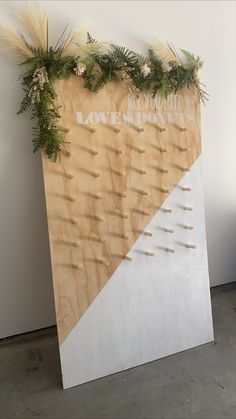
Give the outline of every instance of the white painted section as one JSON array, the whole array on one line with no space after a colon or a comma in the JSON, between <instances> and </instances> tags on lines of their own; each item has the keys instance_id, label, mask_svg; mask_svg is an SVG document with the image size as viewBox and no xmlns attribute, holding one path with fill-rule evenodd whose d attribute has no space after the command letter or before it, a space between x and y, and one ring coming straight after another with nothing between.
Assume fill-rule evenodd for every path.
<instances>
[{"instance_id":1,"label":"white painted section","mask_svg":"<svg viewBox=\"0 0 236 419\"><path fill-rule=\"evenodd\" d=\"M61 346L60 351L64 388L70 387L173 354L213 340L213 335L206 247L203 196L201 177L201 157L195 163L190 173L186 174L180 183L169 196L162 208L172 208L171 215L159 210L146 228L153 233L152 237L140 236L128 255L133 257L133 262L123 261L95 300ZM155 257L141 255L141 250L155 251ZM184 247L185 243L197 245L197 250L189 250ZM192 192L183 192L180 186L192 186ZM165 247L174 248L176 252L172 254L161 249ZM195 226L193 231L183 229L183 224ZM184 211L182 206L192 206L193 212ZM175 229L173 234L164 232L163 228Z\"/></svg>"},{"instance_id":2,"label":"white painted section","mask_svg":"<svg viewBox=\"0 0 236 419\"><path fill-rule=\"evenodd\" d=\"M236 129L235 125L236 105L236 53L235 49L236 29L236 2L224 1L65 1L51 1L41 2L48 8L52 30L51 40L56 40L67 23L78 27L86 25L94 36L99 40L109 40L141 52L146 49L146 43L150 43L154 37L171 40L178 47L182 47L202 56L205 62L201 77L211 97L209 104L203 110L203 130L204 180L211 285L234 281L236 268L236 224L235 220L236 206ZM22 94L21 85L17 81L20 69L12 61L0 54L0 119L1 127L0 150L0 182L1 194L0 217L0 265L1 269L0 284L1 291L0 298L1 313L0 324L0 337L28 331L55 323L50 264L40 160L39 155L33 157L31 143L31 122L28 114L17 118L16 113ZM23 6L23 1L3 1L0 4L1 23L14 23L11 13Z\"/></svg>"}]
</instances>

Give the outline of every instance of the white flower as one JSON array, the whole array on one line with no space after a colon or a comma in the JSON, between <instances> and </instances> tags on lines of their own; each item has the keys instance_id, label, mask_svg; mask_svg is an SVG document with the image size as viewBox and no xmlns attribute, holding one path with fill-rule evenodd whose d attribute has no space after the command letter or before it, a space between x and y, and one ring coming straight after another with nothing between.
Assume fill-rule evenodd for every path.
<instances>
[{"instance_id":1,"label":"white flower","mask_svg":"<svg viewBox=\"0 0 236 419\"><path fill-rule=\"evenodd\" d=\"M41 67L36 69L33 75L33 79L31 85L34 84L38 84L40 89L42 90L44 85L45 84L49 83L47 71L45 67Z\"/></svg>"},{"instance_id":2,"label":"white flower","mask_svg":"<svg viewBox=\"0 0 236 419\"><path fill-rule=\"evenodd\" d=\"M140 69L142 74L146 77L146 75L147 77L149 73L150 75L151 70L147 63L146 63L142 65Z\"/></svg>"},{"instance_id":3,"label":"white flower","mask_svg":"<svg viewBox=\"0 0 236 419\"><path fill-rule=\"evenodd\" d=\"M86 65L82 63L78 63L77 67L75 68L74 69L74 70L76 74L76 75L80 76L81 75L85 72L86 68Z\"/></svg>"}]
</instances>

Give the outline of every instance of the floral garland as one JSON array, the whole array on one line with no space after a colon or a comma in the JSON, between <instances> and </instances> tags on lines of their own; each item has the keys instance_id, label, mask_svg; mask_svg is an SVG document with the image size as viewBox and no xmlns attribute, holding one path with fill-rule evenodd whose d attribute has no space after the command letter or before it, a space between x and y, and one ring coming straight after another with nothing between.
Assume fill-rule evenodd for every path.
<instances>
[{"instance_id":1,"label":"floral garland","mask_svg":"<svg viewBox=\"0 0 236 419\"><path fill-rule=\"evenodd\" d=\"M83 78L85 88L93 92L97 92L104 87L107 82L116 81L124 83L129 92L137 95L148 90L153 96L158 95L163 97L187 87L196 86L203 102L207 99L207 94L202 88L197 74L203 63L201 59L182 49L178 54L171 44L159 43L149 49L146 56L139 54L117 45L98 42L87 33L85 38L82 32L72 33L65 29L54 47L48 45L48 19L45 10L29 10L20 18L26 32L17 34L7 28L1 31L1 39L17 52L23 59L20 65L26 70L21 77L25 95L22 101L18 114L22 113L31 107L32 111L32 117L36 122L33 131L33 152L42 149L50 159L56 160L65 142L63 131L58 127L58 121L60 117L59 110L55 103L56 95L54 87L55 80L68 78L73 74Z\"/></svg>"}]
</instances>

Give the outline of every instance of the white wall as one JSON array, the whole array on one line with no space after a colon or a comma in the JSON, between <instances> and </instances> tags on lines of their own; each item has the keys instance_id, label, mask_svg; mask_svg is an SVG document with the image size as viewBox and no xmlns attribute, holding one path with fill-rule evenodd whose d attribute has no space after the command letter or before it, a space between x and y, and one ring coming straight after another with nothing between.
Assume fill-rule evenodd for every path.
<instances>
[{"instance_id":1,"label":"white wall","mask_svg":"<svg viewBox=\"0 0 236 419\"><path fill-rule=\"evenodd\" d=\"M86 26L97 39L111 41L141 52L145 50L145 43L151 43L155 37L173 41L175 46L184 48L202 56L205 61L205 65L202 71L202 80L206 85L211 97L209 103L202 111L202 132L204 156L204 180L210 276L212 286L235 280L236 264L236 159L235 121L236 109L236 54L234 45L236 37L236 3L224 1L151 1L46 1L42 2L48 9L54 35L58 35L67 23L77 26ZM44 198L40 157L31 154L31 122L28 114L17 118L16 111L22 94L20 84L17 80L19 70L12 61L0 55L0 121L1 125L0 148L0 271L0 305L1 309L0 324L0 337L47 326L55 323ZM22 6L23 2L0 1L0 22L9 21L9 13Z\"/></svg>"}]
</instances>

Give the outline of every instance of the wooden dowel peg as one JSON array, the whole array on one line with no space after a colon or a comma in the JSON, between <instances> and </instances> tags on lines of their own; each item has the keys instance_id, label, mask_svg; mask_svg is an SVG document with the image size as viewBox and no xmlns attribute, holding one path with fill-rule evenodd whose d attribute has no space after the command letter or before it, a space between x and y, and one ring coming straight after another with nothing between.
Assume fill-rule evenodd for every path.
<instances>
[{"instance_id":1,"label":"wooden dowel peg","mask_svg":"<svg viewBox=\"0 0 236 419\"><path fill-rule=\"evenodd\" d=\"M155 256L155 253L150 251L143 251L143 254L147 256Z\"/></svg>"},{"instance_id":2,"label":"wooden dowel peg","mask_svg":"<svg viewBox=\"0 0 236 419\"><path fill-rule=\"evenodd\" d=\"M184 246L189 249L195 249L198 247L196 245L190 244L185 244Z\"/></svg>"},{"instance_id":3,"label":"wooden dowel peg","mask_svg":"<svg viewBox=\"0 0 236 419\"><path fill-rule=\"evenodd\" d=\"M71 243L73 247L77 247L75 248L79 247L83 247L80 245L82 244L76 241L75 241Z\"/></svg>"},{"instance_id":4,"label":"wooden dowel peg","mask_svg":"<svg viewBox=\"0 0 236 419\"><path fill-rule=\"evenodd\" d=\"M113 131L116 133L120 133L120 128L114 127L112 126Z\"/></svg>"},{"instance_id":5,"label":"wooden dowel peg","mask_svg":"<svg viewBox=\"0 0 236 419\"><path fill-rule=\"evenodd\" d=\"M123 259L131 262L133 260L132 257L128 256L129 255L126 255L122 256Z\"/></svg>"},{"instance_id":6,"label":"wooden dowel peg","mask_svg":"<svg viewBox=\"0 0 236 419\"><path fill-rule=\"evenodd\" d=\"M115 237L127 240L131 239L130 238L129 236L123 233L117 233L113 232L115 233L110 233L110 235Z\"/></svg>"},{"instance_id":7,"label":"wooden dowel peg","mask_svg":"<svg viewBox=\"0 0 236 419\"><path fill-rule=\"evenodd\" d=\"M64 240L61 242L66 245L69 245L75 247L83 247L80 245L82 244L76 241L72 241Z\"/></svg>"},{"instance_id":8,"label":"wooden dowel peg","mask_svg":"<svg viewBox=\"0 0 236 419\"><path fill-rule=\"evenodd\" d=\"M78 264L73 264L70 266L74 269L82 269L80 265Z\"/></svg>"},{"instance_id":9,"label":"wooden dowel peg","mask_svg":"<svg viewBox=\"0 0 236 419\"><path fill-rule=\"evenodd\" d=\"M57 128L61 129L59 130L66 134L70 132L71 130L70 129L65 127L60 126Z\"/></svg>"},{"instance_id":10,"label":"wooden dowel peg","mask_svg":"<svg viewBox=\"0 0 236 419\"><path fill-rule=\"evenodd\" d=\"M71 180L74 179L74 175L69 173L65 173L65 176L66 178Z\"/></svg>"},{"instance_id":11,"label":"wooden dowel peg","mask_svg":"<svg viewBox=\"0 0 236 419\"><path fill-rule=\"evenodd\" d=\"M137 212L142 215L149 216L150 214L150 213L144 210L136 209L136 213Z\"/></svg>"},{"instance_id":12,"label":"wooden dowel peg","mask_svg":"<svg viewBox=\"0 0 236 419\"><path fill-rule=\"evenodd\" d=\"M175 253L175 249L171 248L168 248L168 247L164 249L165 251L171 253Z\"/></svg>"},{"instance_id":13,"label":"wooden dowel peg","mask_svg":"<svg viewBox=\"0 0 236 419\"><path fill-rule=\"evenodd\" d=\"M88 125L82 124L78 124L79 126L85 129L91 133L96 133L97 130L95 128Z\"/></svg>"},{"instance_id":14,"label":"wooden dowel peg","mask_svg":"<svg viewBox=\"0 0 236 419\"><path fill-rule=\"evenodd\" d=\"M91 154L94 156L99 154L99 152L95 149L88 149L88 150L90 153Z\"/></svg>"},{"instance_id":15,"label":"wooden dowel peg","mask_svg":"<svg viewBox=\"0 0 236 419\"><path fill-rule=\"evenodd\" d=\"M170 189L166 188L160 188L160 191L163 193L169 193L170 191Z\"/></svg>"},{"instance_id":16,"label":"wooden dowel peg","mask_svg":"<svg viewBox=\"0 0 236 419\"><path fill-rule=\"evenodd\" d=\"M157 150L161 153L167 153L169 150L165 147L160 146L155 144L151 144L151 147Z\"/></svg>"},{"instance_id":17,"label":"wooden dowel peg","mask_svg":"<svg viewBox=\"0 0 236 419\"><path fill-rule=\"evenodd\" d=\"M127 196L127 194L125 193L113 191L111 192L118 196L122 198L126 198Z\"/></svg>"},{"instance_id":18,"label":"wooden dowel peg","mask_svg":"<svg viewBox=\"0 0 236 419\"><path fill-rule=\"evenodd\" d=\"M101 176L100 173L96 172L91 172L91 175L96 178L99 178Z\"/></svg>"},{"instance_id":19,"label":"wooden dowel peg","mask_svg":"<svg viewBox=\"0 0 236 419\"><path fill-rule=\"evenodd\" d=\"M94 237L90 239L99 243L104 243L105 241L105 240L99 237Z\"/></svg>"},{"instance_id":20,"label":"wooden dowel peg","mask_svg":"<svg viewBox=\"0 0 236 419\"><path fill-rule=\"evenodd\" d=\"M121 214L118 214L121 218L128 219L130 218L128 214L124 213L119 213Z\"/></svg>"},{"instance_id":21,"label":"wooden dowel peg","mask_svg":"<svg viewBox=\"0 0 236 419\"><path fill-rule=\"evenodd\" d=\"M120 133L120 128L117 127L112 124L102 124L107 127L116 133Z\"/></svg>"},{"instance_id":22,"label":"wooden dowel peg","mask_svg":"<svg viewBox=\"0 0 236 419\"><path fill-rule=\"evenodd\" d=\"M120 156L123 154L123 150L121 149L116 148L112 147L110 147L110 150L116 154Z\"/></svg>"},{"instance_id":23,"label":"wooden dowel peg","mask_svg":"<svg viewBox=\"0 0 236 419\"><path fill-rule=\"evenodd\" d=\"M122 239L129 240L130 238L128 235L124 234L120 234L120 236Z\"/></svg>"},{"instance_id":24,"label":"wooden dowel peg","mask_svg":"<svg viewBox=\"0 0 236 419\"><path fill-rule=\"evenodd\" d=\"M194 227L190 225L184 225L183 227L187 230L193 230Z\"/></svg>"},{"instance_id":25,"label":"wooden dowel peg","mask_svg":"<svg viewBox=\"0 0 236 419\"><path fill-rule=\"evenodd\" d=\"M185 167L179 166L179 169L183 172L188 172L191 170L187 167Z\"/></svg>"},{"instance_id":26,"label":"wooden dowel peg","mask_svg":"<svg viewBox=\"0 0 236 419\"><path fill-rule=\"evenodd\" d=\"M90 193L89 191L88 195L93 198L98 199L102 199L103 198L101 194L95 193Z\"/></svg>"},{"instance_id":27,"label":"wooden dowel peg","mask_svg":"<svg viewBox=\"0 0 236 419\"><path fill-rule=\"evenodd\" d=\"M145 154L146 152L147 151L143 148L141 148L134 146L132 146L133 149L140 154Z\"/></svg>"},{"instance_id":28,"label":"wooden dowel peg","mask_svg":"<svg viewBox=\"0 0 236 419\"><path fill-rule=\"evenodd\" d=\"M166 131L166 128L162 126L161 126L158 124L154 124L158 131L162 132Z\"/></svg>"},{"instance_id":29,"label":"wooden dowel peg","mask_svg":"<svg viewBox=\"0 0 236 419\"><path fill-rule=\"evenodd\" d=\"M159 147L159 151L162 153L168 152L169 151L165 148Z\"/></svg>"},{"instance_id":30,"label":"wooden dowel peg","mask_svg":"<svg viewBox=\"0 0 236 419\"><path fill-rule=\"evenodd\" d=\"M152 233L148 231L144 230L144 232L143 230L141 234L143 234L145 236L152 237Z\"/></svg>"},{"instance_id":31,"label":"wooden dowel peg","mask_svg":"<svg viewBox=\"0 0 236 419\"><path fill-rule=\"evenodd\" d=\"M125 172L115 169L112 169L112 171L115 175L120 176L125 176Z\"/></svg>"},{"instance_id":32,"label":"wooden dowel peg","mask_svg":"<svg viewBox=\"0 0 236 419\"><path fill-rule=\"evenodd\" d=\"M167 168L163 168L157 167L157 170L162 173L169 173L169 170Z\"/></svg>"},{"instance_id":33,"label":"wooden dowel peg","mask_svg":"<svg viewBox=\"0 0 236 419\"><path fill-rule=\"evenodd\" d=\"M116 258L118 258L132 262L130 261L132 261L132 257L128 256L129 255L115 254L110 255Z\"/></svg>"},{"instance_id":34,"label":"wooden dowel peg","mask_svg":"<svg viewBox=\"0 0 236 419\"><path fill-rule=\"evenodd\" d=\"M192 190L191 187L182 187L182 191L189 192Z\"/></svg>"},{"instance_id":35,"label":"wooden dowel peg","mask_svg":"<svg viewBox=\"0 0 236 419\"><path fill-rule=\"evenodd\" d=\"M70 157L72 156L70 155L72 155L70 151L66 150L62 150L62 152L65 156Z\"/></svg>"},{"instance_id":36,"label":"wooden dowel peg","mask_svg":"<svg viewBox=\"0 0 236 419\"><path fill-rule=\"evenodd\" d=\"M164 228L164 231L167 233L174 233L174 230L169 228Z\"/></svg>"},{"instance_id":37,"label":"wooden dowel peg","mask_svg":"<svg viewBox=\"0 0 236 419\"><path fill-rule=\"evenodd\" d=\"M144 190L138 189L135 190L140 194L145 196L149 196L150 194L150 192Z\"/></svg>"},{"instance_id":38,"label":"wooden dowel peg","mask_svg":"<svg viewBox=\"0 0 236 419\"><path fill-rule=\"evenodd\" d=\"M128 123L128 126L132 128L139 133L144 132L144 128L142 127L140 127L132 123Z\"/></svg>"},{"instance_id":39,"label":"wooden dowel peg","mask_svg":"<svg viewBox=\"0 0 236 419\"><path fill-rule=\"evenodd\" d=\"M180 125L176 123L174 123L173 126L178 129L178 130L182 132L187 131L187 128L182 125Z\"/></svg>"},{"instance_id":40,"label":"wooden dowel peg","mask_svg":"<svg viewBox=\"0 0 236 419\"><path fill-rule=\"evenodd\" d=\"M146 150L142 148L136 148L136 151L141 154L145 154L146 152Z\"/></svg>"},{"instance_id":41,"label":"wooden dowel peg","mask_svg":"<svg viewBox=\"0 0 236 419\"><path fill-rule=\"evenodd\" d=\"M77 200L78 199L74 196L67 196L66 199L72 202L76 202Z\"/></svg>"},{"instance_id":42,"label":"wooden dowel peg","mask_svg":"<svg viewBox=\"0 0 236 419\"><path fill-rule=\"evenodd\" d=\"M96 258L93 260L97 263L107 266L109 266L109 262L107 260L100 258Z\"/></svg>"},{"instance_id":43,"label":"wooden dowel peg","mask_svg":"<svg viewBox=\"0 0 236 419\"><path fill-rule=\"evenodd\" d=\"M105 241L106 240L100 237L94 236L88 235L90 236L83 236L82 238L86 240L93 241L100 243L104 243Z\"/></svg>"},{"instance_id":44,"label":"wooden dowel peg","mask_svg":"<svg viewBox=\"0 0 236 419\"><path fill-rule=\"evenodd\" d=\"M79 221L77 219L73 218L72 218L68 221L72 222L70 223L75 225L79 224Z\"/></svg>"},{"instance_id":45,"label":"wooden dowel peg","mask_svg":"<svg viewBox=\"0 0 236 419\"><path fill-rule=\"evenodd\" d=\"M75 146L79 146L77 147L84 151L92 155L92 156L96 156L96 155L100 154L98 150L95 148L88 146L83 146L79 144L75 144Z\"/></svg>"},{"instance_id":46,"label":"wooden dowel peg","mask_svg":"<svg viewBox=\"0 0 236 419\"><path fill-rule=\"evenodd\" d=\"M89 217L97 221L102 222L105 220L103 218L99 216L94 215Z\"/></svg>"},{"instance_id":47,"label":"wooden dowel peg","mask_svg":"<svg viewBox=\"0 0 236 419\"><path fill-rule=\"evenodd\" d=\"M182 208L186 211L191 211L194 209L191 207L185 206Z\"/></svg>"},{"instance_id":48,"label":"wooden dowel peg","mask_svg":"<svg viewBox=\"0 0 236 419\"><path fill-rule=\"evenodd\" d=\"M134 170L134 171L140 174L145 175L147 174L147 171L143 169L137 168L136 167L132 169Z\"/></svg>"},{"instance_id":49,"label":"wooden dowel peg","mask_svg":"<svg viewBox=\"0 0 236 419\"><path fill-rule=\"evenodd\" d=\"M166 131L166 128L156 123L154 123L148 122L148 124L152 126L158 130L158 131L162 132Z\"/></svg>"},{"instance_id":50,"label":"wooden dowel peg","mask_svg":"<svg viewBox=\"0 0 236 419\"><path fill-rule=\"evenodd\" d=\"M172 209L168 208L164 208L162 209L164 213L172 213Z\"/></svg>"},{"instance_id":51,"label":"wooden dowel peg","mask_svg":"<svg viewBox=\"0 0 236 419\"><path fill-rule=\"evenodd\" d=\"M121 212L117 212L119 211L113 213L115 214L115 215L121 218L128 219L129 219L129 215L125 213Z\"/></svg>"}]
</instances>

